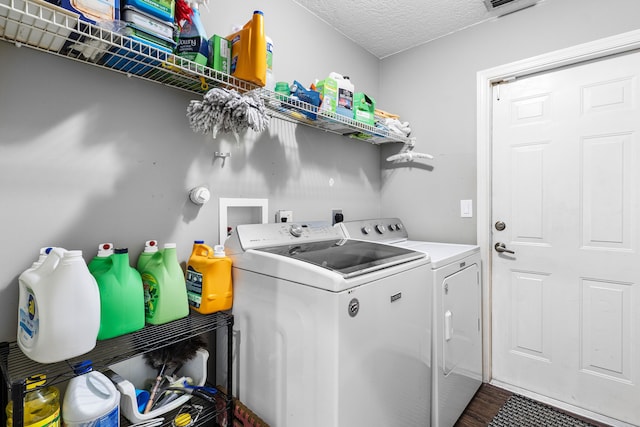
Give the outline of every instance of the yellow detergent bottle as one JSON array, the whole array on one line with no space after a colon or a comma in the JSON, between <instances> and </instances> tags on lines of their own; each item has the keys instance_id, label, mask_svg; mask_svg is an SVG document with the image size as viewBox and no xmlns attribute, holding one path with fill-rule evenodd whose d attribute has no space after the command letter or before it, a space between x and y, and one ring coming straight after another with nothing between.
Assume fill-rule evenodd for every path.
<instances>
[{"instance_id":1,"label":"yellow detergent bottle","mask_svg":"<svg viewBox=\"0 0 640 427\"><path fill-rule=\"evenodd\" d=\"M24 412L23 423L24 427L57 427L61 426L60 417L60 396L59 391L56 387L51 386L29 392L25 395L24 402ZM6 427L13 427L13 403L11 400L6 407L7 422Z\"/></svg>"},{"instance_id":2,"label":"yellow detergent bottle","mask_svg":"<svg viewBox=\"0 0 640 427\"><path fill-rule=\"evenodd\" d=\"M230 67L231 75L239 79L254 83L259 86L265 86L267 74L267 41L264 29L264 15L262 11L254 11L252 19L245 24L241 29L225 38L231 41L231 63Z\"/></svg>"},{"instance_id":3,"label":"yellow detergent bottle","mask_svg":"<svg viewBox=\"0 0 640 427\"><path fill-rule=\"evenodd\" d=\"M216 245L213 249L202 241L195 241L192 252L187 265L186 278L187 293L191 308L203 314L209 314L219 311L231 309L233 298L232 276L231 274L232 260L225 254L223 245Z\"/></svg>"},{"instance_id":4,"label":"yellow detergent bottle","mask_svg":"<svg viewBox=\"0 0 640 427\"><path fill-rule=\"evenodd\" d=\"M186 289L184 273L178 261L175 243L166 243L163 248L152 255L149 259L144 261L140 271L144 290L145 312L145 321L150 324L162 324L185 317L189 314L189 306Z\"/></svg>"}]
</instances>

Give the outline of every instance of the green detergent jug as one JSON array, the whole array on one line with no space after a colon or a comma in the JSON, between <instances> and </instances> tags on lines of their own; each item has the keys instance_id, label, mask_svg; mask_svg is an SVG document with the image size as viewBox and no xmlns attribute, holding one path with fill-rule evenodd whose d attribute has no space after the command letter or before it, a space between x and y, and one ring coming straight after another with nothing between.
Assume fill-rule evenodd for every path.
<instances>
[{"instance_id":1,"label":"green detergent jug","mask_svg":"<svg viewBox=\"0 0 640 427\"><path fill-rule=\"evenodd\" d=\"M95 273L100 271L101 272L110 268L111 264L111 256L114 252L112 243L101 243L98 247L98 253L88 264L89 271L95 276Z\"/></svg>"},{"instance_id":2,"label":"green detergent jug","mask_svg":"<svg viewBox=\"0 0 640 427\"><path fill-rule=\"evenodd\" d=\"M139 272L142 272L142 270L148 261L154 254L158 252L158 242L155 240L150 240L145 242L144 250L139 256L136 267Z\"/></svg>"},{"instance_id":3,"label":"green detergent jug","mask_svg":"<svg viewBox=\"0 0 640 427\"><path fill-rule=\"evenodd\" d=\"M97 340L103 340L122 335L142 329L145 324L145 306L143 286L140 273L130 266L128 248L116 249L108 257L98 255L90 263L90 270L97 282L100 293L101 320Z\"/></svg>"},{"instance_id":4,"label":"green detergent jug","mask_svg":"<svg viewBox=\"0 0 640 427\"><path fill-rule=\"evenodd\" d=\"M175 243L166 243L162 249L152 255L148 260L144 260L141 272L144 290L145 312L146 322L152 324L162 324L185 317L189 314L189 308L184 273L178 261Z\"/></svg>"}]
</instances>

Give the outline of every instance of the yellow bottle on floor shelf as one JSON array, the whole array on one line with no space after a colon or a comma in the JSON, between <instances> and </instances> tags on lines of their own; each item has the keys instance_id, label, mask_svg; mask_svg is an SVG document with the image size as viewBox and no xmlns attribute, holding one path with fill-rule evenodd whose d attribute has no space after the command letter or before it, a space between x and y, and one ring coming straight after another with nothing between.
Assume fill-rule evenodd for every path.
<instances>
[{"instance_id":1,"label":"yellow bottle on floor shelf","mask_svg":"<svg viewBox=\"0 0 640 427\"><path fill-rule=\"evenodd\" d=\"M56 387L50 386L44 388L29 392L25 395L24 402L24 412L23 423L24 427L57 427L61 426L60 419L60 396L59 391ZM6 427L13 427L13 403L11 400L6 407L7 422Z\"/></svg>"}]
</instances>

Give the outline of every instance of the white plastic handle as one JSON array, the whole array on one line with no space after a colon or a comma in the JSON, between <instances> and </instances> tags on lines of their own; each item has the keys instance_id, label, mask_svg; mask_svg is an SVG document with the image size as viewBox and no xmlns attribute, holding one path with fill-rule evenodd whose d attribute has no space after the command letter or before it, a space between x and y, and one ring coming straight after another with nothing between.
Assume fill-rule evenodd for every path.
<instances>
[{"instance_id":1,"label":"white plastic handle","mask_svg":"<svg viewBox=\"0 0 640 427\"><path fill-rule=\"evenodd\" d=\"M448 341L452 338L453 334L453 320L452 316L453 316L451 311L447 310L445 313L444 317L445 323L445 340Z\"/></svg>"}]
</instances>

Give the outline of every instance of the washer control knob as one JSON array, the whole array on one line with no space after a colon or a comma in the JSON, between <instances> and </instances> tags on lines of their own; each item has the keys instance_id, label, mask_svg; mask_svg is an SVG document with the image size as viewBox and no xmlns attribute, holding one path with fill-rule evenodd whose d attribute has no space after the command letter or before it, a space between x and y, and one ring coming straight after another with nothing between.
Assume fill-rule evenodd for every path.
<instances>
[{"instance_id":1,"label":"washer control knob","mask_svg":"<svg viewBox=\"0 0 640 427\"><path fill-rule=\"evenodd\" d=\"M397 228L396 224L390 224L389 226L389 230L392 231L396 231L397 229Z\"/></svg>"},{"instance_id":2,"label":"washer control knob","mask_svg":"<svg viewBox=\"0 0 640 427\"><path fill-rule=\"evenodd\" d=\"M362 233L366 235L370 234L372 231L371 227L367 225L362 228Z\"/></svg>"},{"instance_id":3,"label":"washer control knob","mask_svg":"<svg viewBox=\"0 0 640 427\"><path fill-rule=\"evenodd\" d=\"M299 237L301 236L303 232L303 227L298 224L292 224L289 230L291 235L295 237Z\"/></svg>"},{"instance_id":4,"label":"washer control knob","mask_svg":"<svg viewBox=\"0 0 640 427\"><path fill-rule=\"evenodd\" d=\"M375 227L376 231L381 234L384 234L386 231L386 229L384 225L382 224L377 224Z\"/></svg>"},{"instance_id":5,"label":"washer control knob","mask_svg":"<svg viewBox=\"0 0 640 427\"><path fill-rule=\"evenodd\" d=\"M404 224L399 223L397 224L396 225L397 230L402 230L404 228L403 225Z\"/></svg>"}]
</instances>

